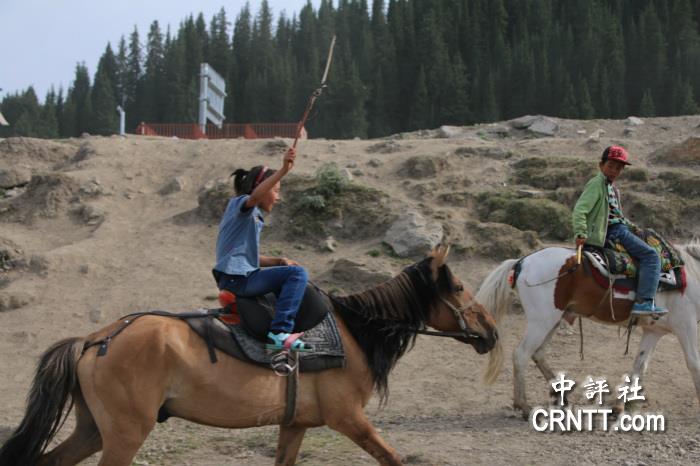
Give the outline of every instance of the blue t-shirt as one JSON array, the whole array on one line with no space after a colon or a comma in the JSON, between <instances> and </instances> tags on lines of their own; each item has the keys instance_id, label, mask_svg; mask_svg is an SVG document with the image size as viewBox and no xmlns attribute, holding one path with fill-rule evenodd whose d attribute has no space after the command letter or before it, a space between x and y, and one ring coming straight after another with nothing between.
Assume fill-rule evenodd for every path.
<instances>
[{"instance_id":1,"label":"blue t-shirt","mask_svg":"<svg viewBox=\"0 0 700 466\"><path fill-rule=\"evenodd\" d=\"M259 268L259 249L260 233L264 225L264 221L260 209L256 206L247 210L242 210L249 195L242 195L231 199L220 223L216 247L216 261L215 270L231 275L248 275Z\"/></svg>"}]
</instances>

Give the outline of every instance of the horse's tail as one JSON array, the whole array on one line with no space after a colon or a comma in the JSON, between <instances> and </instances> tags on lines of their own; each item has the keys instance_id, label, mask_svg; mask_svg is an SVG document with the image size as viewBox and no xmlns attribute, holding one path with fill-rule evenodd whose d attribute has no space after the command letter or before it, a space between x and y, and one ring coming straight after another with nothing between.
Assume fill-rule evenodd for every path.
<instances>
[{"instance_id":1,"label":"horse's tail","mask_svg":"<svg viewBox=\"0 0 700 466\"><path fill-rule=\"evenodd\" d=\"M475 297L476 301L483 305L494 317L497 323L500 321L505 311L511 307L513 300L513 293L508 278L514 266L519 261L516 259L510 259L503 262L493 271L489 274L481 285ZM500 373L503 363L503 349L500 337L494 347L489 353L489 363L484 376L485 383L492 384L496 379Z\"/></svg>"},{"instance_id":2,"label":"horse's tail","mask_svg":"<svg viewBox=\"0 0 700 466\"><path fill-rule=\"evenodd\" d=\"M21 465L35 465L54 436L62 425L72 406L74 392L79 389L77 373L77 364L82 352L84 342L83 338L68 338L56 343L45 352L41 358L27 400L27 408L24 417L19 426L0 449L0 466ZM64 410L70 399L70 403L64 415Z\"/></svg>"}]
</instances>

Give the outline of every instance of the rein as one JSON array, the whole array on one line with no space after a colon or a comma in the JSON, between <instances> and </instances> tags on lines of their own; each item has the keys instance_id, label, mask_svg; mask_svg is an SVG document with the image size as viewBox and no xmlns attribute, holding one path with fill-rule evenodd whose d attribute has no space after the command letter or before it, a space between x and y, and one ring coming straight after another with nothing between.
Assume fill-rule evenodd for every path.
<instances>
[{"instance_id":1,"label":"rein","mask_svg":"<svg viewBox=\"0 0 700 466\"><path fill-rule=\"evenodd\" d=\"M560 274L553 278L538 283L532 284L528 283L526 279L525 282L528 287L534 287L543 285L551 282L557 280L562 277L572 273L576 271L579 265L580 264L574 264L574 265Z\"/></svg>"}]
</instances>

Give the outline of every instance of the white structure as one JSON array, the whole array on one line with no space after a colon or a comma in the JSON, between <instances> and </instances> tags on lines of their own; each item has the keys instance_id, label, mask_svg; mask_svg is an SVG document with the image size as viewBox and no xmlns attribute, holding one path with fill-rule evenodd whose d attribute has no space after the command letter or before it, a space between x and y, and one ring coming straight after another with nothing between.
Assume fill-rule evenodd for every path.
<instances>
[{"instance_id":1,"label":"white structure","mask_svg":"<svg viewBox=\"0 0 700 466\"><path fill-rule=\"evenodd\" d=\"M122 107L121 105L117 106L117 110L120 116L119 134L122 136L126 135L125 134L125 112Z\"/></svg>"},{"instance_id":2,"label":"white structure","mask_svg":"<svg viewBox=\"0 0 700 466\"><path fill-rule=\"evenodd\" d=\"M9 124L0 111L0 126L9 126Z\"/></svg>"},{"instance_id":3,"label":"white structure","mask_svg":"<svg viewBox=\"0 0 700 466\"><path fill-rule=\"evenodd\" d=\"M225 80L212 68L206 63L200 64L200 85L199 108L199 125L202 132L206 135L206 120L208 119L220 128L222 125L225 117L223 112L224 100L226 96L225 87Z\"/></svg>"}]
</instances>

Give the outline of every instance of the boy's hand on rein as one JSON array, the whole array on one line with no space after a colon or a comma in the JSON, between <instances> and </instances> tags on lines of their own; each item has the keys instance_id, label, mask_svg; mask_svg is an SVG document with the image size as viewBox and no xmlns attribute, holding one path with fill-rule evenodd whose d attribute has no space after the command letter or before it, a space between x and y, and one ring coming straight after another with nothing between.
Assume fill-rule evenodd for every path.
<instances>
[{"instance_id":1,"label":"boy's hand on rein","mask_svg":"<svg viewBox=\"0 0 700 466\"><path fill-rule=\"evenodd\" d=\"M585 245L586 241L586 238L578 237L576 237L575 241L576 247Z\"/></svg>"},{"instance_id":2,"label":"boy's hand on rein","mask_svg":"<svg viewBox=\"0 0 700 466\"><path fill-rule=\"evenodd\" d=\"M296 152L295 148L289 148L286 152L283 158L283 171L284 169L286 173L287 172L291 170L294 164L296 156Z\"/></svg>"}]
</instances>

